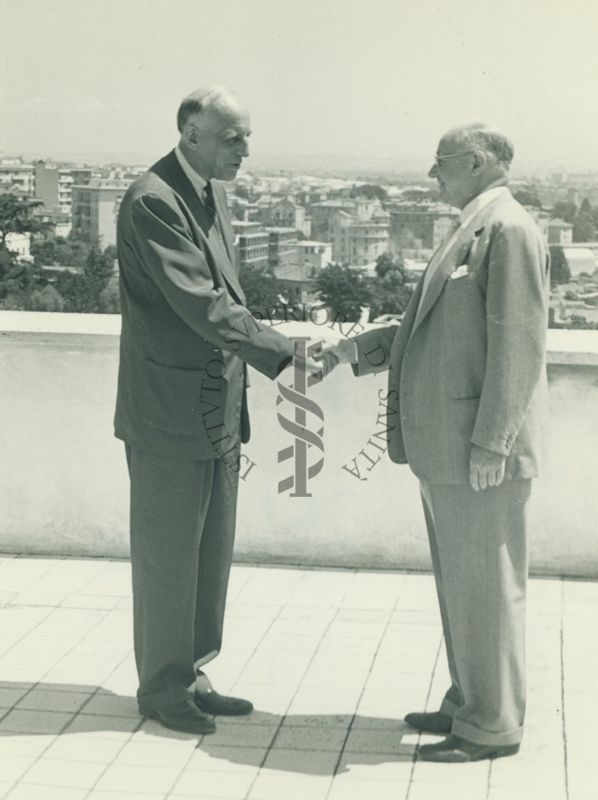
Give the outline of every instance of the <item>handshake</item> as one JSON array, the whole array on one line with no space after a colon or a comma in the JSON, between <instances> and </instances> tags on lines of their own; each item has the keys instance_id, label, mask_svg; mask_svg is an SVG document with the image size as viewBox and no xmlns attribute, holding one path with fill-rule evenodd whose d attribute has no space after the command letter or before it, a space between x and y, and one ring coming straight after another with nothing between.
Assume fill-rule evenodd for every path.
<instances>
[{"instance_id":1,"label":"handshake","mask_svg":"<svg viewBox=\"0 0 598 800\"><path fill-rule=\"evenodd\" d=\"M322 379L327 376L338 364L347 363L353 363L357 361L357 348L355 344L351 339L342 338L334 343L332 341L324 342L321 352L312 357L307 357L304 362L306 371L311 375L320 375Z\"/></svg>"}]
</instances>

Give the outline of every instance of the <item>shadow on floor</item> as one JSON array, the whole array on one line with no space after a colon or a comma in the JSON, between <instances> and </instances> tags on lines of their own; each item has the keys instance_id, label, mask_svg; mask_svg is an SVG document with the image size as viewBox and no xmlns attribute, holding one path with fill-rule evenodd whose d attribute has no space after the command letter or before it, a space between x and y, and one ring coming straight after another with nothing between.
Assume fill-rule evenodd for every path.
<instances>
[{"instance_id":1,"label":"shadow on floor","mask_svg":"<svg viewBox=\"0 0 598 800\"><path fill-rule=\"evenodd\" d=\"M415 759L416 745L402 740L405 736L416 737L416 732L402 720L346 714L276 714L257 709L247 717L218 717L216 733L202 736L169 730L151 720L144 720L138 713L135 697L116 694L93 685L46 683L27 684L0 682L0 705L11 707L0 708L0 736L7 737L54 734L63 736L85 732L135 732L148 741L196 740L198 749L219 760L259 767L267 760L267 767L278 770L313 775L331 775L349 771L351 765L371 765L396 762L411 762Z\"/></svg>"}]
</instances>

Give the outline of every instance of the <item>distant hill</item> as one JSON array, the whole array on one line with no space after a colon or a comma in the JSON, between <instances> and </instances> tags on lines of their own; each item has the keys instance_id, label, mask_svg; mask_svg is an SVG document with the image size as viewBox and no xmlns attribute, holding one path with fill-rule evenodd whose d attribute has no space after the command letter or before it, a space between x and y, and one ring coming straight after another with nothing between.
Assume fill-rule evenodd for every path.
<instances>
[{"instance_id":1,"label":"distant hill","mask_svg":"<svg viewBox=\"0 0 598 800\"><path fill-rule=\"evenodd\" d=\"M379 156L328 154L277 154L253 153L243 165L247 171L284 171L335 177L345 177L359 179L393 177L418 180L427 175L432 162L431 157ZM132 166L151 165L163 154L126 151L115 152L77 151L75 152L28 152L14 153L28 160L41 159L93 165L119 164ZM521 165L516 165L513 176L521 174Z\"/></svg>"}]
</instances>

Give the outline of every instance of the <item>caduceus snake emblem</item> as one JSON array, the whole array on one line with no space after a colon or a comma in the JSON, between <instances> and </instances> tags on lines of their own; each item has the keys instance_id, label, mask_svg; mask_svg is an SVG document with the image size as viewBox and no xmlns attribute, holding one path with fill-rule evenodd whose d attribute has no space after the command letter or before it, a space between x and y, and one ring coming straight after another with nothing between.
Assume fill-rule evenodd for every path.
<instances>
[{"instance_id":1,"label":"caduceus snake emblem","mask_svg":"<svg viewBox=\"0 0 598 800\"><path fill-rule=\"evenodd\" d=\"M307 396L308 388L322 379L321 375L307 375L305 364L306 357L315 355L321 351L321 341L307 347L308 337L293 337L295 351L293 361L293 387L288 387L278 382L279 395L277 399L277 407L286 400L294 406L294 419L289 419L278 412L278 419L282 428L293 437L293 443L278 452L278 464L294 458L294 470L292 474L278 482L278 494L291 490L290 497L310 497L307 487L308 481L320 472L324 463L323 424L315 431L307 427L307 414L312 414L319 424L324 422L324 414L319 405ZM314 446L322 455L314 464L308 464L308 450Z\"/></svg>"}]
</instances>

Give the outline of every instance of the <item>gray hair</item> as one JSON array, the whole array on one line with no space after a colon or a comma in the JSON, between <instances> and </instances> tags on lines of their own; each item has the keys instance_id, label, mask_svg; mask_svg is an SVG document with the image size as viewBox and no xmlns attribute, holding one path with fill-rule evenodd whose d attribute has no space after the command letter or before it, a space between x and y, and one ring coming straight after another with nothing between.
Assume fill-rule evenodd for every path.
<instances>
[{"instance_id":1,"label":"gray hair","mask_svg":"<svg viewBox=\"0 0 598 800\"><path fill-rule=\"evenodd\" d=\"M466 149L482 150L484 152L493 154L498 162L508 167L514 158L514 147L510 139L492 123L475 121L477 122L466 123L454 130L455 135Z\"/></svg>"},{"instance_id":2,"label":"gray hair","mask_svg":"<svg viewBox=\"0 0 598 800\"><path fill-rule=\"evenodd\" d=\"M207 109L224 96L229 96L230 92L223 87L217 86L201 87L195 90L182 100L177 113L177 126L179 131L182 132L184 127L191 117Z\"/></svg>"}]
</instances>

